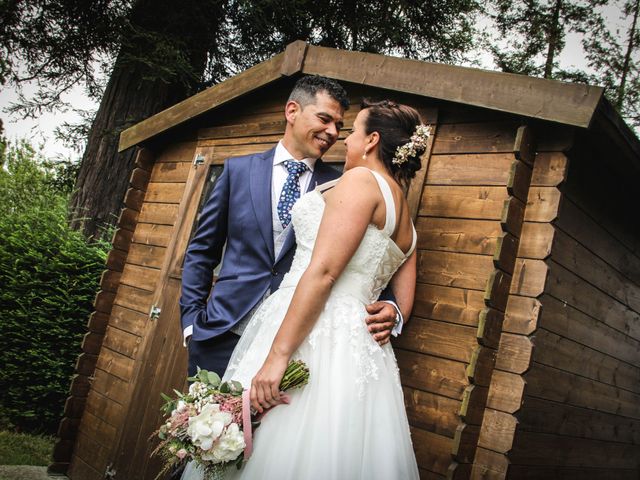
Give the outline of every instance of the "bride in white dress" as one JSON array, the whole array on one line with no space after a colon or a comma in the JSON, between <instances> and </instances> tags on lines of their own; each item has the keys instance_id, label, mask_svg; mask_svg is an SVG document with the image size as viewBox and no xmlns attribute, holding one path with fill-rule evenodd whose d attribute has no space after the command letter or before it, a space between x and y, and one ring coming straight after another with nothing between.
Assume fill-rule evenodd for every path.
<instances>
[{"instance_id":1,"label":"bride in white dress","mask_svg":"<svg viewBox=\"0 0 640 480\"><path fill-rule=\"evenodd\" d=\"M402 188L419 170L427 134L420 127L420 116L410 107L385 101L363 105L346 140L347 154L344 175L337 181L302 196L292 209L292 221L296 235L297 248L291 269L276 292L267 299L254 315L233 354L223 380L236 380L251 388L252 406L259 411L280 404L279 382L290 359L302 359L310 369L310 383L303 388L290 393L290 404L274 408L264 417L253 438L253 453L241 470L229 469L229 478L280 480L372 480L417 479L419 474L412 446L396 360L390 343L378 344L367 330L365 306L374 301L390 281L399 307L405 319L409 317L414 298L416 269L416 235ZM193 480L202 477L191 464L182 478Z\"/></svg>"}]
</instances>

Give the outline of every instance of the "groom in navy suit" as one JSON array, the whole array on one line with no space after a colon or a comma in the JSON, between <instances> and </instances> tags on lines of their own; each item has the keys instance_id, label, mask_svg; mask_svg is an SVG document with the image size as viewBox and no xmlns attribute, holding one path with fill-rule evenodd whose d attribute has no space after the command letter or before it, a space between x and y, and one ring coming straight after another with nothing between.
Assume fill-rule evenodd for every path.
<instances>
[{"instance_id":1,"label":"groom in navy suit","mask_svg":"<svg viewBox=\"0 0 640 480\"><path fill-rule=\"evenodd\" d=\"M297 82L285 106L286 125L284 136L277 146L265 152L235 158L225 163L224 169L203 209L196 232L188 247L183 267L181 306L181 322L189 353L189 375L195 375L196 366L222 375L226 369L230 356L253 312L270 293L276 290L291 265L295 248L295 239L290 222L290 208L300 195L316 186L339 177L340 173L324 163L320 158L336 141L343 124L343 115L349 104L346 91L334 81L320 76L307 76ZM392 329L402 325L396 306L384 301L379 301L367 306L369 329L377 341L387 342ZM212 291L213 271L221 261L222 265L215 287Z\"/></svg>"}]
</instances>

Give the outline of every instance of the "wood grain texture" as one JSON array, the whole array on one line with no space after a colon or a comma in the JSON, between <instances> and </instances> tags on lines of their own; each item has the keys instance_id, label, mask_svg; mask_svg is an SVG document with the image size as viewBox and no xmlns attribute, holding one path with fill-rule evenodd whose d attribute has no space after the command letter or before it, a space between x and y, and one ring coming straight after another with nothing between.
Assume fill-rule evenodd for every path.
<instances>
[{"instance_id":1,"label":"wood grain texture","mask_svg":"<svg viewBox=\"0 0 640 480\"><path fill-rule=\"evenodd\" d=\"M421 353L430 354L457 361L468 362L471 356L472 351L477 344L476 339L476 330L472 327L413 317L410 323L411 327L408 335L401 335L394 340L393 345L403 349Z\"/></svg>"},{"instance_id":2,"label":"wood grain texture","mask_svg":"<svg viewBox=\"0 0 640 480\"><path fill-rule=\"evenodd\" d=\"M113 351L117 352L132 359L136 358L141 342L141 337L119 329L114 327L110 327L104 337L103 345Z\"/></svg>"},{"instance_id":3,"label":"wood grain texture","mask_svg":"<svg viewBox=\"0 0 640 480\"><path fill-rule=\"evenodd\" d=\"M522 258L539 259L546 259L551 253L555 230L553 225L548 223L523 222L522 230L518 252L518 257Z\"/></svg>"},{"instance_id":4,"label":"wood grain texture","mask_svg":"<svg viewBox=\"0 0 640 480\"><path fill-rule=\"evenodd\" d=\"M501 337L495 367L503 371L518 374L523 374L530 368L534 349L534 344L530 338L525 336L508 333L503 333Z\"/></svg>"},{"instance_id":5,"label":"wood grain texture","mask_svg":"<svg viewBox=\"0 0 640 480\"><path fill-rule=\"evenodd\" d=\"M192 162L160 162L156 164L151 172L150 178L150 182L155 183L162 183L166 182L171 183L185 183L189 174L189 172L193 166Z\"/></svg>"},{"instance_id":6,"label":"wood grain texture","mask_svg":"<svg viewBox=\"0 0 640 480\"><path fill-rule=\"evenodd\" d=\"M637 468L631 469L625 469L605 467L598 468L590 467L573 467L551 466L512 465L509 469L509 478L528 480L545 480L555 478L561 478L564 480L582 480L586 479L595 480L635 480L639 477Z\"/></svg>"},{"instance_id":7,"label":"wood grain texture","mask_svg":"<svg viewBox=\"0 0 640 480\"><path fill-rule=\"evenodd\" d=\"M490 408L508 413L513 413L519 410L522 404L525 382L521 375L495 370L492 377L487 406Z\"/></svg>"},{"instance_id":8,"label":"wood grain texture","mask_svg":"<svg viewBox=\"0 0 640 480\"><path fill-rule=\"evenodd\" d=\"M502 233L499 221L475 220L468 220L457 218L417 217L416 228L418 236L417 248L431 250L488 255L492 255L496 248L496 244Z\"/></svg>"},{"instance_id":9,"label":"wood grain texture","mask_svg":"<svg viewBox=\"0 0 640 480\"><path fill-rule=\"evenodd\" d=\"M514 435L519 421L511 414L488 408L485 412L479 439L478 446L499 453L509 453L513 444Z\"/></svg>"},{"instance_id":10,"label":"wood grain texture","mask_svg":"<svg viewBox=\"0 0 640 480\"><path fill-rule=\"evenodd\" d=\"M396 355L401 373L402 382L405 386L444 396L456 400L461 400L464 389L468 383L466 377L464 364L462 363L398 349Z\"/></svg>"},{"instance_id":11,"label":"wood grain texture","mask_svg":"<svg viewBox=\"0 0 640 480\"><path fill-rule=\"evenodd\" d=\"M568 167L568 158L563 152L540 152L537 156L534 164L531 181L532 186L541 187L539 186L555 187L561 184L566 178Z\"/></svg>"},{"instance_id":12,"label":"wood grain texture","mask_svg":"<svg viewBox=\"0 0 640 480\"><path fill-rule=\"evenodd\" d=\"M612 233L605 229L602 223L589 216L586 212L568 199L562 202L557 222L558 227L578 241L588 249L612 266L618 271L637 285L640 285L640 258L635 254Z\"/></svg>"},{"instance_id":13,"label":"wood grain texture","mask_svg":"<svg viewBox=\"0 0 640 480\"><path fill-rule=\"evenodd\" d=\"M479 290L484 289L488 277L493 269L493 263L492 258L488 256L444 252L422 251L418 251L418 281L433 284Z\"/></svg>"},{"instance_id":14,"label":"wood grain texture","mask_svg":"<svg viewBox=\"0 0 640 480\"><path fill-rule=\"evenodd\" d=\"M411 435L418 464L419 467L444 476L451 461L451 453L452 439L430 432L412 426L411 431Z\"/></svg>"},{"instance_id":15,"label":"wood grain texture","mask_svg":"<svg viewBox=\"0 0 640 480\"><path fill-rule=\"evenodd\" d=\"M612 356L602 353L595 349L586 346L569 339L539 328L535 336L536 352L535 357L537 362L549 366L635 393L640 393L640 368L637 359L635 365L625 363Z\"/></svg>"},{"instance_id":16,"label":"wood grain texture","mask_svg":"<svg viewBox=\"0 0 640 480\"><path fill-rule=\"evenodd\" d=\"M184 190L185 183L171 183L167 182L163 183L150 182L147 187L146 193L144 197L146 203L159 203L176 204L180 203Z\"/></svg>"},{"instance_id":17,"label":"wood grain texture","mask_svg":"<svg viewBox=\"0 0 640 480\"><path fill-rule=\"evenodd\" d=\"M640 342L599 320L584 313L568 304L564 303L549 295L545 295L540 299L544 306L540 318L539 325L548 331L586 346L631 365L638 365L638 352L640 352Z\"/></svg>"},{"instance_id":18,"label":"wood grain texture","mask_svg":"<svg viewBox=\"0 0 640 480\"><path fill-rule=\"evenodd\" d=\"M569 305L594 318L598 319L607 325L631 337L636 340L640 340L640 316L627 306L601 291L560 265L552 261L548 263L550 268L547 283L547 292L560 301Z\"/></svg>"},{"instance_id":19,"label":"wood grain texture","mask_svg":"<svg viewBox=\"0 0 640 480\"><path fill-rule=\"evenodd\" d=\"M384 88L507 112L587 127L602 94L602 89L575 84L568 84L529 77L402 59L372 54L331 49L323 47L309 46L303 69L303 73L317 73L341 80Z\"/></svg>"},{"instance_id":20,"label":"wood grain texture","mask_svg":"<svg viewBox=\"0 0 640 480\"><path fill-rule=\"evenodd\" d=\"M460 421L457 412L460 406L459 401L428 392L414 389L407 387L403 387L404 396L407 413L410 425L431 432L451 438L455 436L455 431Z\"/></svg>"},{"instance_id":21,"label":"wood grain texture","mask_svg":"<svg viewBox=\"0 0 640 480\"><path fill-rule=\"evenodd\" d=\"M476 452L471 474L471 479L494 480L501 480L506 478L507 470L509 467L509 463L506 456L503 454L479 447Z\"/></svg>"},{"instance_id":22,"label":"wood grain texture","mask_svg":"<svg viewBox=\"0 0 640 480\"><path fill-rule=\"evenodd\" d=\"M585 408L624 416L635 419L640 419L640 395L608 385L598 381L582 377L557 369L539 364L534 362L532 367L526 375L527 389L527 395Z\"/></svg>"},{"instance_id":23,"label":"wood grain texture","mask_svg":"<svg viewBox=\"0 0 640 480\"><path fill-rule=\"evenodd\" d=\"M136 227L132 238L132 242L147 245L152 245L166 247L168 244L173 230L172 226L143 223L139 223Z\"/></svg>"},{"instance_id":24,"label":"wood grain texture","mask_svg":"<svg viewBox=\"0 0 640 480\"><path fill-rule=\"evenodd\" d=\"M510 290L510 294L533 297L537 297L541 295L544 290L549 269L548 265L544 261L540 260L520 259L516 260L513 278Z\"/></svg>"},{"instance_id":25,"label":"wood grain texture","mask_svg":"<svg viewBox=\"0 0 640 480\"><path fill-rule=\"evenodd\" d=\"M153 269L157 269L161 268L166 252L166 248L159 246L139 244L137 243L132 243L126 260L128 265L135 265L141 267L145 267Z\"/></svg>"},{"instance_id":26,"label":"wood grain texture","mask_svg":"<svg viewBox=\"0 0 640 480\"><path fill-rule=\"evenodd\" d=\"M539 398L526 396L525 401L525 406L517 415L520 430L533 432L553 434L571 437L591 439L638 445L640 441L640 420L629 418L585 408L577 407Z\"/></svg>"},{"instance_id":27,"label":"wood grain texture","mask_svg":"<svg viewBox=\"0 0 640 480\"><path fill-rule=\"evenodd\" d=\"M478 315L485 306L483 296L483 292L465 289L419 283L416 287L416 300L412 314L425 318L445 321L462 325L476 326L478 322ZM411 323L406 327L411 331Z\"/></svg>"},{"instance_id":28,"label":"wood grain texture","mask_svg":"<svg viewBox=\"0 0 640 480\"><path fill-rule=\"evenodd\" d=\"M501 220L504 201L508 198L506 187L458 186L428 186L424 188L419 214L424 216L447 217L488 220Z\"/></svg>"},{"instance_id":29,"label":"wood grain texture","mask_svg":"<svg viewBox=\"0 0 640 480\"><path fill-rule=\"evenodd\" d=\"M446 154L432 155L426 180L426 185L451 185L462 186L466 185L487 186L503 186L507 184L509 177L509 169L514 159L513 153L487 153L485 154Z\"/></svg>"},{"instance_id":30,"label":"wood grain texture","mask_svg":"<svg viewBox=\"0 0 640 480\"><path fill-rule=\"evenodd\" d=\"M519 431L516 435L516 440L509 456L512 464L547 466L588 467L600 468L604 467L626 469L637 469L640 455L640 446L620 444L588 439L582 439L538 433Z\"/></svg>"},{"instance_id":31,"label":"wood grain texture","mask_svg":"<svg viewBox=\"0 0 640 480\"><path fill-rule=\"evenodd\" d=\"M527 205L525 212L525 221L538 222L550 222L556 219L559 210L561 197L560 191L554 187L531 187L529 191Z\"/></svg>"},{"instance_id":32,"label":"wood grain texture","mask_svg":"<svg viewBox=\"0 0 640 480\"><path fill-rule=\"evenodd\" d=\"M556 262L599 289L634 310L636 313L640 313L640 286L631 281L621 273L582 245L582 244L566 234L563 230L558 229L553 246L552 257Z\"/></svg>"},{"instance_id":33,"label":"wood grain texture","mask_svg":"<svg viewBox=\"0 0 640 480\"><path fill-rule=\"evenodd\" d=\"M97 392L104 396L109 398L114 401L123 405L125 404L128 397L127 392L128 385L127 382L101 369L95 369L93 382L92 383L92 388Z\"/></svg>"},{"instance_id":34,"label":"wood grain texture","mask_svg":"<svg viewBox=\"0 0 640 480\"><path fill-rule=\"evenodd\" d=\"M538 321L542 306L539 299L514 295L510 295L508 301L503 324L503 331L516 334L527 335L535 331L538 325Z\"/></svg>"}]
</instances>

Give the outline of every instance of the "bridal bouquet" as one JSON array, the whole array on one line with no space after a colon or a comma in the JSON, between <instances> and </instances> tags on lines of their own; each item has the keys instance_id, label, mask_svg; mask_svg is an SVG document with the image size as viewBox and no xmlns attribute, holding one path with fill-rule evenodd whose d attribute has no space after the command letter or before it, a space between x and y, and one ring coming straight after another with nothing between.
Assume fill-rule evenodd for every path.
<instances>
[{"instance_id":1,"label":"bridal bouquet","mask_svg":"<svg viewBox=\"0 0 640 480\"><path fill-rule=\"evenodd\" d=\"M164 457L165 463L160 476L191 460L196 462L204 470L206 479L217 479L222 477L226 468L235 465L240 468L244 459L248 459L252 446L252 427L258 422L251 416L249 390L244 390L241 384L235 381L222 382L216 373L198 369L196 376L187 379L192 382L186 394L175 390L176 398L161 394L165 402L162 408L167 419L157 432L161 442L153 453ZM309 372L303 361L291 361L287 367L280 385L280 391L288 391L308 384Z\"/></svg>"}]
</instances>

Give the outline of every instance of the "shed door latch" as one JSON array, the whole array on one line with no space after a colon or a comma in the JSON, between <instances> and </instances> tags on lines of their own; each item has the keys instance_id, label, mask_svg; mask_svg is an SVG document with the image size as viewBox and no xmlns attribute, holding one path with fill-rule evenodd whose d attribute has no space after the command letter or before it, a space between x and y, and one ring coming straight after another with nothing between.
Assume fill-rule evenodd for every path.
<instances>
[{"instance_id":1,"label":"shed door latch","mask_svg":"<svg viewBox=\"0 0 640 480\"><path fill-rule=\"evenodd\" d=\"M105 479L111 479L115 478L116 474L116 470L113 468L113 464L109 464L106 468L104 476Z\"/></svg>"},{"instance_id":2,"label":"shed door latch","mask_svg":"<svg viewBox=\"0 0 640 480\"><path fill-rule=\"evenodd\" d=\"M156 305L153 305L151 308L150 313L149 315L151 320L158 320L161 312L161 308Z\"/></svg>"}]
</instances>

